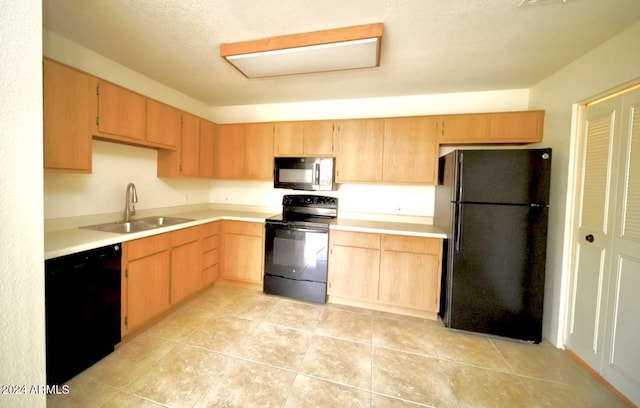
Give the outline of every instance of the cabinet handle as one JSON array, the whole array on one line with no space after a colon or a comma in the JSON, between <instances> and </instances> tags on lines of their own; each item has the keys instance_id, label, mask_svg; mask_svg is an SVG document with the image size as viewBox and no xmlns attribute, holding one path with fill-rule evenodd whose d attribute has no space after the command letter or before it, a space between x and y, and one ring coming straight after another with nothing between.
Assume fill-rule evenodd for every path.
<instances>
[{"instance_id":1,"label":"cabinet handle","mask_svg":"<svg viewBox=\"0 0 640 408\"><path fill-rule=\"evenodd\" d=\"M593 235L591 234L587 234L589 235L585 236L585 240L590 243L593 243L595 239Z\"/></svg>"}]
</instances>

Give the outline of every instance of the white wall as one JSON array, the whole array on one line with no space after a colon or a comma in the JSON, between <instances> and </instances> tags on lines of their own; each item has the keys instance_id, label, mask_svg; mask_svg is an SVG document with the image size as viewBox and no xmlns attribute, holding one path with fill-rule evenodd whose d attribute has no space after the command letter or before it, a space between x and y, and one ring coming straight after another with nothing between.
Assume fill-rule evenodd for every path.
<instances>
[{"instance_id":1,"label":"white wall","mask_svg":"<svg viewBox=\"0 0 640 408\"><path fill-rule=\"evenodd\" d=\"M212 118L217 123L257 122L266 121L339 119L428 115L437 114L528 110L529 90L523 89L507 90L422 95L375 98L317 101L294 103L248 105L217 107L212 108Z\"/></svg>"},{"instance_id":2,"label":"white wall","mask_svg":"<svg viewBox=\"0 0 640 408\"><path fill-rule=\"evenodd\" d=\"M93 140L93 165L92 174L44 173L44 189L45 199L44 218L48 219L119 212L124 210L126 187L130 181L136 185L139 201L136 205L136 209L149 209L190 204L208 203L211 181L198 179L158 178L156 174L157 162L157 150L95 140Z\"/></svg>"},{"instance_id":3,"label":"white wall","mask_svg":"<svg viewBox=\"0 0 640 408\"><path fill-rule=\"evenodd\" d=\"M2 23L0 29L0 157L2 168L0 175L0 212L2 216L0 254L0 384L26 385L27 395L0 395L0 405L15 407L44 407L47 401L44 394L29 394L30 386L45 385L44 285L43 256L42 129L41 0L36 0L2 1Z\"/></svg>"},{"instance_id":4,"label":"white wall","mask_svg":"<svg viewBox=\"0 0 640 408\"><path fill-rule=\"evenodd\" d=\"M531 91L531 108L546 109L544 136L544 144L553 148L551 197L548 246L547 275L545 291L544 320L544 336L561 348L564 344L564 336L569 273L568 230L571 226L568 212L571 208L570 195L573 188L572 179L572 172L575 138L572 134L572 110L574 104L586 102L632 81L640 82L640 22L633 26L539 83Z\"/></svg>"}]
</instances>

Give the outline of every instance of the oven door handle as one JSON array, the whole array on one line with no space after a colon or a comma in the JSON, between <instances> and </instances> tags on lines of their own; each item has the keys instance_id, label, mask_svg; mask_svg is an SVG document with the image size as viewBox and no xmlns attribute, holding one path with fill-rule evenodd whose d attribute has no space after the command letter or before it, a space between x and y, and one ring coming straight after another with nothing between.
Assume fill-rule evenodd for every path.
<instances>
[{"instance_id":1,"label":"oven door handle","mask_svg":"<svg viewBox=\"0 0 640 408\"><path fill-rule=\"evenodd\" d=\"M303 232L325 233L329 231L326 229L303 227L304 226L295 225L285 222L275 221L269 221L265 224L267 228L277 228L282 229L293 230Z\"/></svg>"},{"instance_id":2,"label":"oven door handle","mask_svg":"<svg viewBox=\"0 0 640 408\"><path fill-rule=\"evenodd\" d=\"M296 231L304 232L321 233L325 233L329 231L327 230L320 229L306 228L293 226L288 229L290 229Z\"/></svg>"}]
</instances>

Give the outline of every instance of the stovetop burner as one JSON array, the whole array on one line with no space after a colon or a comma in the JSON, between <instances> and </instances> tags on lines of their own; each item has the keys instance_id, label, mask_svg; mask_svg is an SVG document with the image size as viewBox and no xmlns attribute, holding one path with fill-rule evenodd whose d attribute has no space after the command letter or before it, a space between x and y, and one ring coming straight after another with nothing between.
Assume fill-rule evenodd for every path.
<instances>
[{"instance_id":1,"label":"stovetop burner","mask_svg":"<svg viewBox=\"0 0 640 408\"><path fill-rule=\"evenodd\" d=\"M283 198L283 213L267 218L266 221L271 222L286 223L290 225L299 225L314 226L327 229L329 225L337 216L338 199L334 197L311 195L285 195Z\"/></svg>"}]
</instances>

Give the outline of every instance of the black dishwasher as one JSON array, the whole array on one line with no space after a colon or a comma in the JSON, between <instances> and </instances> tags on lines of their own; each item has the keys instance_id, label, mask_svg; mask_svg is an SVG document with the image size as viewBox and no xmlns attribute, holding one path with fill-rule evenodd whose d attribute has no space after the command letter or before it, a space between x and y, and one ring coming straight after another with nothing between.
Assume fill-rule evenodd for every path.
<instances>
[{"instance_id":1,"label":"black dishwasher","mask_svg":"<svg viewBox=\"0 0 640 408\"><path fill-rule=\"evenodd\" d=\"M121 341L120 325L121 305L121 244L107 246L45 261L46 367L48 385L62 384L113 351L115 345Z\"/></svg>"}]
</instances>

